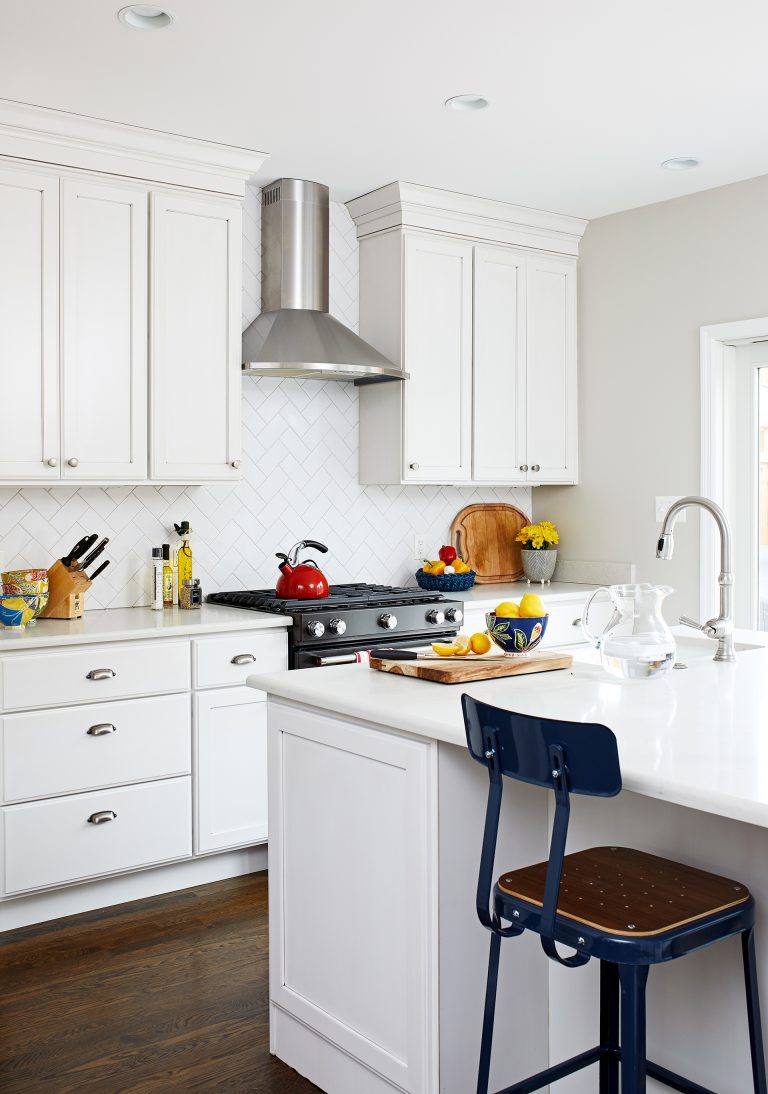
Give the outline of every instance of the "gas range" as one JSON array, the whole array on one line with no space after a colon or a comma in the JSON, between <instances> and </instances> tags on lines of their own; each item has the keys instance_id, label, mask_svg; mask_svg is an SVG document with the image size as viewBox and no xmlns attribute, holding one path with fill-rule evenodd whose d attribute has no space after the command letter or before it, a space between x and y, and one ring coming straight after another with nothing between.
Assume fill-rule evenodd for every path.
<instances>
[{"instance_id":1,"label":"gas range","mask_svg":"<svg viewBox=\"0 0 768 1094\"><path fill-rule=\"evenodd\" d=\"M289 668L315 667L358 661L362 652L384 642L389 646L422 644L456 634L463 617L463 601L449 599L438 592L360 583L331 585L328 597L316 600L295 600L279 598L272 589L212 593L206 598L211 603L292 616L292 625L289 631Z\"/></svg>"}]
</instances>

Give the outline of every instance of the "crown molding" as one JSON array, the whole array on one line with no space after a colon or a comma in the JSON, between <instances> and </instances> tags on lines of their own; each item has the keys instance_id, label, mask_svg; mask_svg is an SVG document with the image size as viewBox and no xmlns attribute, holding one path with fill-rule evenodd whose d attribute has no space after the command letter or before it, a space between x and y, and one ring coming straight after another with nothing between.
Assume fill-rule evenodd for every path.
<instances>
[{"instance_id":1,"label":"crown molding","mask_svg":"<svg viewBox=\"0 0 768 1094\"><path fill-rule=\"evenodd\" d=\"M347 207L356 226L358 239L383 231L402 228L412 228L458 235L480 241L501 243L547 250L560 254L577 255L580 241L588 222L580 218L523 207L496 200L471 196L412 183L396 181L348 202Z\"/></svg>"},{"instance_id":2,"label":"crown molding","mask_svg":"<svg viewBox=\"0 0 768 1094\"><path fill-rule=\"evenodd\" d=\"M269 153L231 146L4 99L0 99L0 155L56 165L214 191L242 197L246 183L261 168Z\"/></svg>"}]
</instances>

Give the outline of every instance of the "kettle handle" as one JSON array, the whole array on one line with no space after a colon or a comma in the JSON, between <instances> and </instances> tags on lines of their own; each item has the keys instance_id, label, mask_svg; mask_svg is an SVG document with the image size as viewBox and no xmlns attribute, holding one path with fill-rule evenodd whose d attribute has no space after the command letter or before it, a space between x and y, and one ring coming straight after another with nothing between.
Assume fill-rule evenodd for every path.
<instances>
[{"instance_id":1,"label":"kettle handle","mask_svg":"<svg viewBox=\"0 0 768 1094\"><path fill-rule=\"evenodd\" d=\"M601 586L594 591L588 599L584 608L581 619L581 625L582 631L587 640L594 646L599 648L602 635L598 636L591 630L588 624L588 614L594 600L601 593L606 593L610 597L610 589L605 586Z\"/></svg>"},{"instance_id":2,"label":"kettle handle","mask_svg":"<svg viewBox=\"0 0 768 1094\"><path fill-rule=\"evenodd\" d=\"M309 548L313 549L318 550L323 553L328 553L328 547L318 541L312 540L303 540L303 546Z\"/></svg>"}]
</instances>

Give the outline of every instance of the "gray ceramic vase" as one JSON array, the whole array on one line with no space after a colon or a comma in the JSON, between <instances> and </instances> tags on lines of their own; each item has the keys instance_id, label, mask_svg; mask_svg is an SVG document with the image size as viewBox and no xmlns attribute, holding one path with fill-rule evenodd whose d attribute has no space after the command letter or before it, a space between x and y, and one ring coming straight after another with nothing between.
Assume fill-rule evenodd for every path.
<instances>
[{"instance_id":1,"label":"gray ceramic vase","mask_svg":"<svg viewBox=\"0 0 768 1094\"><path fill-rule=\"evenodd\" d=\"M524 573L529 582L545 583L551 580L555 568L557 557L557 549L523 549L521 553Z\"/></svg>"}]
</instances>

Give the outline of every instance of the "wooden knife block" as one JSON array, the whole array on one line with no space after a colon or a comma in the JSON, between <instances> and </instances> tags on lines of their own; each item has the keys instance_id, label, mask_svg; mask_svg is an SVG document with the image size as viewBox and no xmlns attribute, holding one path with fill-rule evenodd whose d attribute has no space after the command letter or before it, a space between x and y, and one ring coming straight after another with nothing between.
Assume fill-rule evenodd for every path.
<instances>
[{"instance_id":1,"label":"wooden knife block","mask_svg":"<svg viewBox=\"0 0 768 1094\"><path fill-rule=\"evenodd\" d=\"M46 607L41 614L41 618L70 619L80 618L84 610L85 594L92 584L84 572L77 569L64 566L60 559L48 569L49 597Z\"/></svg>"}]
</instances>

